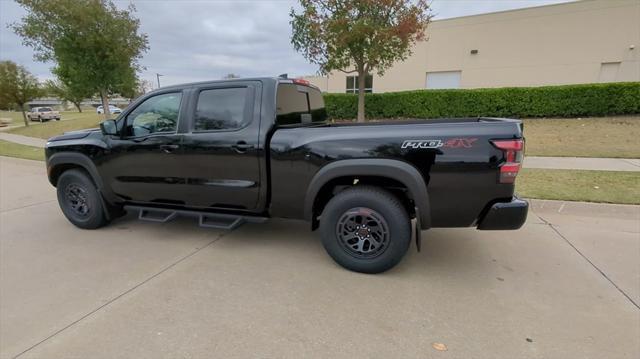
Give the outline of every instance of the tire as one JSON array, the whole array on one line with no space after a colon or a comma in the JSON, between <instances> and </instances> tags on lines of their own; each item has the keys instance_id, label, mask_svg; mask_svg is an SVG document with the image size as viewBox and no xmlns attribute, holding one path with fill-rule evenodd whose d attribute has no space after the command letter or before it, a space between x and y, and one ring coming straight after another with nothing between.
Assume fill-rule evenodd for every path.
<instances>
[{"instance_id":1,"label":"tire","mask_svg":"<svg viewBox=\"0 0 640 359\"><path fill-rule=\"evenodd\" d=\"M332 198L325 207L320 218L320 230L322 242L325 249L335 262L347 269L357 272L366 273L380 273L390 269L400 262L409 248L411 239L411 226L409 217L404 207L394 195L381 188L365 186L357 186L342 191Z\"/></svg>"},{"instance_id":2,"label":"tire","mask_svg":"<svg viewBox=\"0 0 640 359\"><path fill-rule=\"evenodd\" d=\"M61 118L57 118L54 120L59 121L61 120Z\"/></svg>"},{"instance_id":3,"label":"tire","mask_svg":"<svg viewBox=\"0 0 640 359\"><path fill-rule=\"evenodd\" d=\"M57 182L57 196L59 205L64 215L71 223L80 228L87 229L95 229L103 226L108 223L100 196L93 182L85 171L77 169L71 169L62 173Z\"/></svg>"}]
</instances>

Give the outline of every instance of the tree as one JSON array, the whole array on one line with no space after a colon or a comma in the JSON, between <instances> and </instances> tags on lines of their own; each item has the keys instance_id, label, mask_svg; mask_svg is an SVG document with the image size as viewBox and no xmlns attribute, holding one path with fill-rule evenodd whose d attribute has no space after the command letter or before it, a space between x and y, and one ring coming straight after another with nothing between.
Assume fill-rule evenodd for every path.
<instances>
[{"instance_id":1,"label":"tree","mask_svg":"<svg viewBox=\"0 0 640 359\"><path fill-rule=\"evenodd\" d=\"M42 92L40 85L36 77L34 76L22 66L18 65L11 61L0 61L0 103L17 105L21 110L26 127L30 125L25 112L25 107L26 103L40 96Z\"/></svg>"},{"instance_id":2,"label":"tree","mask_svg":"<svg viewBox=\"0 0 640 359\"><path fill-rule=\"evenodd\" d=\"M92 91L90 89L84 88L79 85L74 83L66 84L59 80L48 80L45 84L45 89L47 93L51 95L72 103L76 107L79 112L82 112L81 103L84 99L89 98L93 95Z\"/></svg>"},{"instance_id":3,"label":"tree","mask_svg":"<svg viewBox=\"0 0 640 359\"><path fill-rule=\"evenodd\" d=\"M364 93L366 76L374 71L381 76L394 62L404 60L410 55L413 44L424 39L427 26L431 18L430 8L426 0L299 0L302 10L299 14L292 8L290 13L292 30L291 41L296 51L300 52L312 63L319 65L319 70L323 75L335 70L347 73L358 73L358 122L363 122L365 118L365 100Z\"/></svg>"},{"instance_id":4,"label":"tree","mask_svg":"<svg viewBox=\"0 0 640 359\"><path fill-rule=\"evenodd\" d=\"M10 110L16 104L14 104L7 99L6 96L2 96L2 93L0 93L0 110Z\"/></svg>"},{"instance_id":5,"label":"tree","mask_svg":"<svg viewBox=\"0 0 640 359\"><path fill-rule=\"evenodd\" d=\"M101 95L105 118L110 117L108 98L110 94L116 93L133 92L137 83L136 74L141 68L138 62L148 47L147 35L139 32L139 21L130 14L136 10L131 4L127 10L119 10L111 0L15 0L29 12L19 22L12 25L15 32L22 37L24 44L33 47L36 61L53 61L56 65L53 71L64 84L74 83L79 87Z\"/></svg>"}]
</instances>

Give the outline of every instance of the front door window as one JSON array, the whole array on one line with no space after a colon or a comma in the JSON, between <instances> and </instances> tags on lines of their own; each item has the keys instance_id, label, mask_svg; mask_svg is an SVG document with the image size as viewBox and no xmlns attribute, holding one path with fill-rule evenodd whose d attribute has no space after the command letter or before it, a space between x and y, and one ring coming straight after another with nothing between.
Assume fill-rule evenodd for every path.
<instances>
[{"instance_id":1,"label":"front door window","mask_svg":"<svg viewBox=\"0 0 640 359\"><path fill-rule=\"evenodd\" d=\"M146 100L137 107L126 118L125 137L137 137L144 136L156 133L174 133L177 128L178 117L182 93L168 93L152 97Z\"/></svg>"}]
</instances>

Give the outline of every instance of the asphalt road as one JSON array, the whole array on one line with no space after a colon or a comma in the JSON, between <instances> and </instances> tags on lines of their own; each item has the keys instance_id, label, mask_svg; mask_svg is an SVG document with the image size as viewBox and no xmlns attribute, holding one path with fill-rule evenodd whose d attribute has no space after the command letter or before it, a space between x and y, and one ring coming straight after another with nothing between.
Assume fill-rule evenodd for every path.
<instances>
[{"instance_id":1,"label":"asphalt road","mask_svg":"<svg viewBox=\"0 0 640 359\"><path fill-rule=\"evenodd\" d=\"M527 224L518 232L482 232L471 229L440 229L424 232L423 252L413 250L398 267L382 275L366 275L349 272L335 265L324 252L316 234L303 222L274 220L266 224L246 225L230 233L200 228L189 218L164 224L139 222L130 215L101 230L91 231L76 229L64 219L56 203L54 189L48 184L42 163L0 157L0 358L249 358L321 357L370 358L639 358L640 350L640 206L614 206L536 202ZM446 346L447 352L434 350L434 343Z\"/></svg>"}]
</instances>

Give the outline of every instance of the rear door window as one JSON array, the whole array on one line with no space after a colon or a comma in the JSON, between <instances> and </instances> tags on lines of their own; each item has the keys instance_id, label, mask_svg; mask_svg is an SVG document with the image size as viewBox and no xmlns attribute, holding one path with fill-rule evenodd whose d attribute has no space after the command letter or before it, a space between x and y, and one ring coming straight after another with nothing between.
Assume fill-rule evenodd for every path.
<instances>
[{"instance_id":1,"label":"rear door window","mask_svg":"<svg viewBox=\"0 0 640 359\"><path fill-rule=\"evenodd\" d=\"M242 128L250 122L249 110L248 106L251 105L247 100L248 88L244 87L237 88L223 88L204 90L199 93L194 122L194 131L234 130Z\"/></svg>"}]
</instances>

